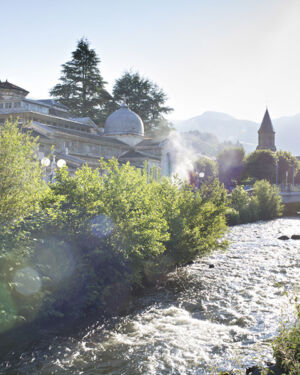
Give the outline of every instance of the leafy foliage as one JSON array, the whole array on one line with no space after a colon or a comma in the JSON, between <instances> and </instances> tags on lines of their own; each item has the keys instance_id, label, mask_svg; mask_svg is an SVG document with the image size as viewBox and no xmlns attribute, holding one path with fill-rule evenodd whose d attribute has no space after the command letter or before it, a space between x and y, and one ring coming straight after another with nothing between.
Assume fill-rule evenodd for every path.
<instances>
[{"instance_id":1,"label":"leafy foliage","mask_svg":"<svg viewBox=\"0 0 300 375\"><path fill-rule=\"evenodd\" d=\"M27 216L35 207L39 200L44 188L42 181L42 170L36 157L37 143L29 132L20 132L16 121L14 122L7 121L0 129L0 225L8 225Z\"/></svg>"},{"instance_id":2,"label":"leafy foliage","mask_svg":"<svg viewBox=\"0 0 300 375\"><path fill-rule=\"evenodd\" d=\"M126 101L130 109L137 113L142 119L144 123L146 133L156 134L159 133L159 135L168 133L172 127L163 116L174 110L166 105L167 95L157 85L146 78L141 77L138 72L126 72L118 79L117 79L113 88L113 96L115 102L121 101L124 96L128 99Z\"/></svg>"},{"instance_id":3,"label":"leafy foliage","mask_svg":"<svg viewBox=\"0 0 300 375\"><path fill-rule=\"evenodd\" d=\"M38 319L77 319L96 311L106 314L116 314L121 310L132 292L146 284L153 283L165 273L176 265L181 265L191 261L197 256L201 256L224 244L219 241L226 229L224 215L226 204L226 192L215 182L209 186L204 186L200 192L194 192L187 186L183 186L179 181L174 183L169 179L157 180L146 173L147 169L141 171L127 164L120 166L116 160L106 162L101 160L98 169L93 170L87 166L78 169L72 177L66 168L57 171L55 182L50 183L49 187L40 204L40 208L22 223L15 227L1 239L0 275L0 284L5 286L2 292L7 318L0 331L26 320ZM21 293L19 288L22 281L29 290L26 296Z\"/></svg>"},{"instance_id":4,"label":"leafy foliage","mask_svg":"<svg viewBox=\"0 0 300 375\"><path fill-rule=\"evenodd\" d=\"M279 334L273 343L273 351L278 367L282 369L283 372L292 375L298 375L300 372L300 308L299 303L296 307L297 311L297 317L295 323L291 326L287 326L283 325L280 330Z\"/></svg>"},{"instance_id":5,"label":"leafy foliage","mask_svg":"<svg viewBox=\"0 0 300 375\"><path fill-rule=\"evenodd\" d=\"M290 152L284 151L276 151L276 156L278 164L278 182L279 184L286 183L286 172L288 173L288 177L287 181L288 183L292 183L292 177L294 172L294 176L296 176L299 169L299 162L296 157L291 154Z\"/></svg>"},{"instance_id":6,"label":"leafy foliage","mask_svg":"<svg viewBox=\"0 0 300 375\"><path fill-rule=\"evenodd\" d=\"M197 256L202 256L210 252L211 250L222 246L219 240L226 228L225 222L226 194L223 188L220 187L217 180L208 185L203 185L201 190L194 192L190 186L184 186L180 189L176 188L169 180L164 180L161 184L156 187L161 191L159 195L164 207L164 213L167 220L170 233L170 239L166 243L166 255L171 265L178 265L187 263L191 261Z\"/></svg>"},{"instance_id":7,"label":"leafy foliage","mask_svg":"<svg viewBox=\"0 0 300 375\"><path fill-rule=\"evenodd\" d=\"M206 182L210 182L217 178L218 176L218 167L217 163L213 160L205 157L202 157L197 160L194 165L194 168L197 173L203 172L204 174L203 181Z\"/></svg>"},{"instance_id":8,"label":"leafy foliage","mask_svg":"<svg viewBox=\"0 0 300 375\"><path fill-rule=\"evenodd\" d=\"M227 220L228 224L233 225L251 222L258 220L267 220L275 218L281 215L283 208L281 202L281 198L276 187L271 185L267 180L260 180L255 183L253 187L253 192L251 196L244 190L243 186L238 186L232 191L231 198L231 210L227 210Z\"/></svg>"},{"instance_id":9,"label":"leafy foliage","mask_svg":"<svg viewBox=\"0 0 300 375\"><path fill-rule=\"evenodd\" d=\"M282 210L281 197L278 190L276 186L272 186L268 181L264 180L260 180L255 183L253 188L254 190L254 195L253 199L257 207L259 219L266 220L276 218L282 214Z\"/></svg>"},{"instance_id":10,"label":"leafy foliage","mask_svg":"<svg viewBox=\"0 0 300 375\"><path fill-rule=\"evenodd\" d=\"M275 183L276 165L276 154L269 150L256 150L247 156L244 174L245 178L249 177L255 180L260 180L265 179L271 183Z\"/></svg>"},{"instance_id":11,"label":"leafy foliage","mask_svg":"<svg viewBox=\"0 0 300 375\"><path fill-rule=\"evenodd\" d=\"M104 104L112 98L104 88L106 83L101 76L98 66L100 60L97 56L95 50L89 47L89 43L85 38L78 41L76 50L72 52L72 60L69 61L62 65L62 74L60 79L61 83L59 83L50 91L50 95L69 108L73 116L84 117L88 116L98 123L103 121L105 116L104 109Z\"/></svg>"}]
</instances>

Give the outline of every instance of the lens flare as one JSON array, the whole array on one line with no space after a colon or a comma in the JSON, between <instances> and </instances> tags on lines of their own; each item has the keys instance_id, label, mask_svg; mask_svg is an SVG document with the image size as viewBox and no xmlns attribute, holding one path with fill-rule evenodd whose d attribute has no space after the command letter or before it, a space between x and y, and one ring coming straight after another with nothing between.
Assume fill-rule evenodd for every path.
<instances>
[{"instance_id":1,"label":"lens flare","mask_svg":"<svg viewBox=\"0 0 300 375\"><path fill-rule=\"evenodd\" d=\"M94 236L101 238L104 238L110 234L113 230L114 226L111 220L108 216L102 215L98 215L91 220L91 230Z\"/></svg>"},{"instance_id":2,"label":"lens flare","mask_svg":"<svg viewBox=\"0 0 300 375\"><path fill-rule=\"evenodd\" d=\"M39 275L37 271L30 267L26 267L17 271L13 280L15 284L15 287L18 292L19 293L25 296L28 296L38 292L41 288L41 280Z\"/></svg>"},{"instance_id":3,"label":"lens flare","mask_svg":"<svg viewBox=\"0 0 300 375\"><path fill-rule=\"evenodd\" d=\"M36 257L36 263L43 269L43 273L47 276L51 278L51 280L57 283L64 279L68 278L74 272L75 266L75 262L73 254L69 244L63 241L61 241L55 238L49 238L44 241L43 247L39 249L39 251Z\"/></svg>"},{"instance_id":4,"label":"lens flare","mask_svg":"<svg viewBox=\"0 0 300 375\"><path fill-rule=\"evenodd\" d=\"M0 333L12 327L15 321L17 313L14 303L8 288L4 283L0 282Z\"/></svg>"}]
</instances>

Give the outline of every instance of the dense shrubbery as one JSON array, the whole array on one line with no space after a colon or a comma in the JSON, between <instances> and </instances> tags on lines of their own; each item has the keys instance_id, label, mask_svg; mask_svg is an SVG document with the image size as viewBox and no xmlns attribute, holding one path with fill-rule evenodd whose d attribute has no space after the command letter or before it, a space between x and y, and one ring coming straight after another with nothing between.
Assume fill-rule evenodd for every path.
<instances>
[{"instance_id":1,"label":"dense shrubbery","mask_svg":"<svg viewBox=\"0 0 300 375\"><path fill-rule=\"evenodd\" d=\"M272 186L267 180L260 180L255 183L253 187L253 191L251 195L240 186L236 187L232 192L231 197L231 207L226 214L227 220L229 225L234 225L244 223L253 222L259 220L266 220L276 218L282 214L281 198L276 187Z\"/></svg>"},{"instance_id":2,"label":"dense shrubbery","mask_svg":"<svg viewBox=\"0 0 300 375\"><path fill-rule=\"evenodd\" d=\"M111 314L118 313L134 290L148 283L153 283L165 272L177 265L185 264L193 260L196 256L208 253L215 248L224 245L220 240L225 230L226 191L215 182L209 186L203 185L201 191L194 191L188 186L166 179L157 181L143 171L138 170L128 164L119 166L115 159L108 162L101 161L98 171L85 166L77 170L74 176L69 175L67 169L57 171L55 182L51 183L39 202L38 209L24 220L7 229L2 235L0 246L0 309L5 316L0 322L0 332L23 320L69 318L78 318L95 311Z\"/></svg>"},{"instance_id":3,"label":"dense shrubbery","mask_svg":"<svg viewBox=\"0 0 300 375\"><path fill-rule=\"evenodd\" d=\"M274 356L275 356L277 366L285 373L291 375L300 375L300 306L298 303L297 308L297 318L295 322L292 326L283 326L280 331L278 337L274 340L273 345Z\"/></svg>"},{"instance_id":4,"label":"dense shrubbery","mask_svg":"<svg viewBox=\"0 0 300 375\"><path fill-rule=\"evenodd\" d=\"M66 168L56 172L55 181L47 186L41 182L42 171L34 157L36 143L30 136L18 133L17 124L7 124L1 134L0 171L1 175L0 188L0 296L0 333L25 321L47 320L62 318L81 318L91 313L116 314L123 308L132 292L145 285L154 283L165 273L176 266L186 264L218 247L226 246L221 239L226 229L225 214L227 207L227 193L216 180L201 184L201 189L196 191L190 186L165 178L156 180L153 173L148 174L127 164L120 166L116 160L106 162L101 160L98 169L93 170L86 166L78 169L72 177ZM230 223L237 223L272 218L280 213L280 199L275 188L261 180L254 185L254 194L251 198L240 187L233 191L231 213L226 213ZM16 197L12 200L10 185ZM25 165L23 171L18 162ZM18 159L18 151L22 157Z\"/></svg>"},{"instance_id":5,"label":"dense shrubbery","mask_svg":"<svg viewBox=\"0 0 300 375\"><path fill-rule=\"evenodd\" d=\"M20 132L16 121L14 122L6 122L4 126L0 126L0 225L8 225L21 219L31 212L37 204L46 186L42 182L42 170L39 165L36 155L36 151L39 146L30 133Z\"/></svg>"}]
</instances>

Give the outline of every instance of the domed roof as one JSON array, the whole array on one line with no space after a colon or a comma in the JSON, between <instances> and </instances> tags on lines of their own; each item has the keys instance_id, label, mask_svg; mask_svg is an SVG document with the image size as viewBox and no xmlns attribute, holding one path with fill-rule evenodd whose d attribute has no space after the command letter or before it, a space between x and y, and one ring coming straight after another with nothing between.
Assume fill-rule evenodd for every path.
<instances>
[{"instance_id":1,"label":"domed roof","mask_svg":"<svg viewBox=\"0 0 300 375\"><path fill-rule=\"evenodd\" d=\"M126 104L122 104L120 108L111 114L106 120L104 130L104 135L135 135L144 136L144 126L141 118L134 112L130 110Z\"/></svg>"}]
</instances>

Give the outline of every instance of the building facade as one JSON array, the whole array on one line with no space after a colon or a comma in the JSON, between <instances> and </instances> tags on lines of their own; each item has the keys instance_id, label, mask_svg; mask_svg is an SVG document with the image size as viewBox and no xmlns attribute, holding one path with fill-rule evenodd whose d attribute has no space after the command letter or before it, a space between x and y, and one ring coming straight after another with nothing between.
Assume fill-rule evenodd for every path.
<instances>
[{"instance_id":1,"label":"building facade","mask_svg":"<svg viewBox=\"0 0 300 375\"><path fill-rule=\"evenodd\" d=\"M139 168L143 168L146 161L149 168L155 167L160 168L162 175L171 175L172 168L166 139L154 139L145 137L143 123L140 117L124 104L107 118L104 129L98 128L94 122L88 117L80 118L75 118L71 116L67 107L52 99L40 100L27 99L29 92L9 82L0 82L0 124L9 119L17 119L25 130L30 130L33 136L39 136L39 159L47 156L52 152L57 159L61 158L65 160L71 172L74 172L77 168L86 163L93 168L97 167L100 158L109 159L114 157L118 159L120 163L129 162Z\"/></svg>"}]
</instances>

